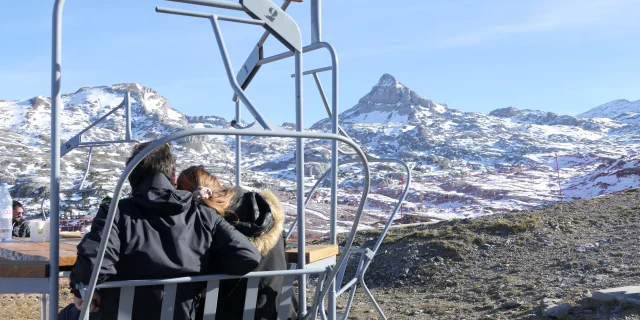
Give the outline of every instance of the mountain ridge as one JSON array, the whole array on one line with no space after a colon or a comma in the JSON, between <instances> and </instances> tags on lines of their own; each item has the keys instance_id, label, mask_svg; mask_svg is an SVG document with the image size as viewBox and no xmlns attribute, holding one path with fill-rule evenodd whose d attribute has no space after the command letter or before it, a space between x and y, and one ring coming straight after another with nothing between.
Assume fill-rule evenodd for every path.
<instances>
[{"instance_id":1,"label":"mountain ridge","mask_svg":"<svg viewBox=\"0 0 640 320\"><path fill-rule=\"evenodd\" d=\"M497 109L488 114L461 111L425 97L407 87L390 74L384 74L356 105L340 113L340 125L365 150L375 157L403 159L412 168L413 184L403 208L406 212L430 217L449 218L485 215L504 208L523 209L566 198L576 199L594 196L640 185L639 177L627 173L640 165L637 153L640 143L638 125L613 119L579 118L536 110L520 110L512 107ZM63 139L68 139L121 102L127 90L131 92L134 139L150 140L187 128L231 128L228 120L218 116L188 116L171 107L169 101L153 89L133 83L122 83L108 86L84 87L63 96ZM19 196L26 198L44 194L48 185L47 157L50 103L47 97L34 97L30 99L0 102L0 128L11 133L0 139L0 148L12 151L0 157L0 162L5 164L0 177L16 183ZM258 187L271 186L286 193L294 190L295 163L294 159L295 139L244 137L243 142L243 183ZM174 145L180 165L202 164L228 183L233 181L235 138L231 136L199 136L181 140ZM94 150L94 164L88 180L89 186L112 188L117 178L112 172L122 169L125 155L129 153L130 145L124 144ZM393 206L403 171L393 166L372 165L372 185L378 193L370 197L370 211L381 215ZM328 169L330 153L328 142L309 139L306 143L304 170L310 183ZM70 152L63 160L63 187L70 189L83 177L86 149ZM116 139L123 136L124 114L120 111L86 134L83 141ZM362 177L357 165L340 167L340 199L350 199L352 191L362 187ZM331 123L325 118L312 125L311 131L328 131ZM81 202L81 195L69 195L69 204ZM561 196L558 189L558 179L567 192ZM326 196L326 190L321 188L319 200Z\"/></svg>"}]
</instances>

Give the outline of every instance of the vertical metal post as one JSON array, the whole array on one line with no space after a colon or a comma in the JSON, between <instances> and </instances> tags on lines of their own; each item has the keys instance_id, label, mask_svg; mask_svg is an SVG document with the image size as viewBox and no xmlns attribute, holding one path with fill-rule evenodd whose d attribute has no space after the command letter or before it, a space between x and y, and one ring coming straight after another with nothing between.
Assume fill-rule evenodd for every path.
<instances>
[{"instance_id":1,"label":"vertical metal post","mask_svg":"<svg viewBox=\"0 0 640 320\"><path fill-rule=\"evenodd\" d=\"M304 140L301 138L296 138L296 167L297 203L298 231L298 269L305 269L306 260L305 247L305 212L304 189ZM296 131L301 132L304 130L303 123L303 102L302 97L303 93L302 80L302 53L295 50L295 93L296 115ZM306 313L306 279L305 275L300 275L298 280L299 286L299 315L302 316Z\"/></svg>"},{"instance_id":2,"label":"vertical metal post","mask_svg":"<svg viewBox=\"0 0 640 320\"><path fill-rule=\"evenodd\" d=\"M321 29L322 25L321 20L321 5L322 7L321 0L311 0L311 43L313 44L321 41Z\"/></svg>"},{"instance_id":3,"label":"vertical metal post","mask_svg":"<svg viewBox=\"0 0 640 320\"><path fill-rule=\"evenodd\" d=\"M338 142L332 139L331 146L331 169L331 173L330 220L331 225L330 232L330 244L337 245L337 240L336 228L337 226L337 194L338 182L337 184L339 166L338 165ZM337 54L331 45L326 45L332 60L332 106L331 129L333 134L338 134L339 127L338 118L338 61ZM328 299L329 319L336 319L336 287L342 285L336 281L332 281L328 294Z\"/></svg>"},{"instance_id":4,"label":"vertical metal post","mask_svg":"<svg viewBox=\"0 0 640 320\"><path fill-rule=\"evenodd\" d=\"M240 187L241 179L241 136L236 136L236 140L235 169L235 185ZM236 115L235 119L239 124L241 120L241 103L239 99L236 102Z\"/></svg>"},{"instance_id":5,"label":"vertical metal post","mask_svg":"<svg viewBox=\"0 0 640 320\"><path fill-rule=\"evenodd\" d=\"M52 23L52 54L51 85L51 126L50 149L50 254L49 277L50 284L49 291L49 315L52 320L56 320L58 312L59 270L59 198L60 176L60 116L62 103L60 90L61 84L61 48L62 26L62 14L65 0L56 0L54 4Z\"/></svg>"},{"instance_id":6,"label":"vertical metal post","mask_svg":"<svg viewBox=\"0 0 640 320\"><path fill-rule=\"evenodd\" d=\"M131 110L130 93L131 92L127 91L125 97L125 126L125 140L132 140L131 133Z\"/></svg>"},{"instance_id":7,"label":"vertical metal post","mask_svg":"<svg viewBox=\"0 0 640 320\"><path fill-rule=\"evenodd\" d=\"M41 309L41 320L47 320L48 318L47 316L48 314L47 310L48 311L47 307L48 303L48 294L42 294L40 295Z\"/></svg>"}]
</instances>

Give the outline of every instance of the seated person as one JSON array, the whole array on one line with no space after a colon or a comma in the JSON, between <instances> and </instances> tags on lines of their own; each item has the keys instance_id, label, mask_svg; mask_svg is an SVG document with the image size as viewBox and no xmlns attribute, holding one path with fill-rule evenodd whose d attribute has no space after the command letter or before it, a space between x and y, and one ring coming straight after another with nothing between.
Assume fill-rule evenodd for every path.
<instances>
[{"instance_id":1,"label":"seated person","mask_svg":"<svg viewBox=\"0 0 640 320\"><path fill-rule=\"evenodd\" d=\"M213 209L228 222L248 238L260 252L262 259L259 265L252 271L263 271L286 270L285 249L283 234L285 215L278 199L271 191L250 192L239 187L233 188L223 188L217 178L208 172L201 166L192 166L181 173L177 181L178 189L194 192L194 199ZM217 319L242 319L245 300L247 279L221 281L218 296ZM277 318L279 299L283 284L283 277L265 277L260 280L255 318L269 320ZM297 319L295 299L287 319Z\"/></svg>"},{"instance_id":2,"label":"seated person","mask_svg":"<svg viewBox=\"0 0 640 320\"><path fill-rule=\"evenodd\" d=\"M23 217L24 211L24 207L20 202L13 200L12 207L13 205L13 221L12 225L13 229L12 234L13 237L30 237L30 228L28 222Z\"/></svg>"},{"instance_id":3,"label":"seated person","mask_svg":"<svg viewBox=\"0 0 640 320\"><path fill-rule=\"evenodd\" d=\"M261 260L260 253L245 237L211 209L192 201L192 192L175 190L175 160L169 145L165 144L147 155L131 173L129 180L132 190L131 197L121 200L118 205L97 282L142 279L158 279L219 273L237 275L243 275L255 269ZM91 231L87 233L78 246L78 256L70 276L72 290L77 299L82 299L75 285L79 283L87 285L90 280L93 264L97 262L99 247L106 221L109 205L103 203L92 223ZM163 285L136 287L131 319L160 319ZM193 319L200 300L200 292L205 285L201 283L184 283L178 285L175 301L173 319ZM120 288L99 290L99 301L92 301L101 320L117 319ZM128 163L151 142L136 145Z\"/></svg>"}]
</instances>

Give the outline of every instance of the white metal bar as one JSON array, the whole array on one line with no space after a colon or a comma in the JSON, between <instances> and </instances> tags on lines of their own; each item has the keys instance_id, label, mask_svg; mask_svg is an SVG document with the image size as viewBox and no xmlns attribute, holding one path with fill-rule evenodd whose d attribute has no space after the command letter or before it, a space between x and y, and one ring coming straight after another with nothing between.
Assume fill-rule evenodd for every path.
<instances>
[{"instance_id":1,"label":"white metal bar","mask_svg":"<svg viewBox=\"0 0 640 320\"><path fill-rule=\"evenodd\" d=\"M247 280L247 289L245 298L245 302L243 314L243 320L254 320L255 311L257 302L258 289L260 278L252 278Z\"/></svg>"},{"instance_id":2,"label":"white metal bar","mask_svg":"<svg viewBox=\"0 0 640 320\"><path fill-rule=\"evenodd\" d=\"M220 0L166 0L170 1L190 4L206 6L240 11L245 11L244 7L240 3L228 1Z\"/></svg>"},{"instance_id":3,"label":"white metal bar","mask_svg":"<svg viewBox=\"0 0 640 320\"><path fill-rule=\"evenodd\" d=\"M161 320L172 320L174 313L174 308L176 301L177 284L166 284L164 287L164 292L162 300L161 313Z\"/></svg>"},{"instance_id":4,"label":"white metal bar","mask_svg":"<svg viewBox=\"0 0 640 320\"><path fill-rule=\"evenodd\" d=\"M236 144L235 165L235 184L238 188L241 184L241 137L237 135L235 143ZM236 120L239 124L241 121L241 101L237 98L236 103Z\"/></svg>"},{"instance_id":5,"label":"white metal bar","mask_svg":"<svg viewBox=\"0 0 640 320\"><path fill-rule=\"evenodd\" d=\"M278 54L265 58L261 59L257 64L259 66L277 61L294 56L294 53L291 51L290 51ZM303 53L314 51L318 49L325 48L327 44L328 43L320 42L303 47L302 50Z\"/></svg>"},{"instance_id":6,"label":"white metal bar","mask_svg":"<svg viewBox=\"0 0 640 320\"><path fill-rule=\"evenodd\" d=\"M131 92L127 91L125 97L125 140L130 140L132 139L131 118L131 98L130 93Z\"/></svg>"},{"instance_id":7,"label":"white metal bar","mask_svg":"<svg viewBox=\"0 0 640 320\"><path fill-rule=\"evenodd\" d=\"M78 191L79 190L83 189L84 184L89 173L91 164L92 154L92 148L94 147L89 147L88 155L87 159L87 163L86 167L85 172L81 181L78 187Z\"/></svg>"},{"instance_id":8,"label":"white metal bar","mask_svg":"<svg viewBox=\"0 0 640 320\"><path fill-rule=\"evenodd\" d=\"M306 260L305 249L305 217L304 180L304 140L301 138L296 138L296 178L297 194L296 198L297 202L298 234L298 259L297 263L299 269L305 269ZM304 131L303 120L303 109L302 62L302 53L296 50L295 55L295 91L296 113L296 131L300 132ZM299 310L303 316L306 310L306 277L302 275L298 278L299 288L299 301L300 305Z\"/></svg>"},{"instance_id":9,"label":"white metal bar","mask_svg":"<svg viewBox=\"0 0 640 320\"><path fill-rule=\"evenodd\" d=\"M280 296L280 302L278 310L279 319L287 319L290 312L293 293L293 283L296 277L292 276L287 276L283 278L283 283L282 290Z\"/></svg>"},{"instance_id":10,"label":"white metal bar","mask_svg":"<svg viewBox=\"0 0 640 320\"><path fill-rule=\"evenodd\" d=\"M61 71L62 37L62 16L65 0L56 0L54 4L52 19L52 50L51 73L51 114L50 157L50 251L50 274L55 275L59 273L59 203L61 150L60 145L61 134L60 127L60 118L63 107L61 97ZM57 276L49 277L49 293L50 297L49 308L49 313L53 320L57 319L58 309L58 302L59 280Z\"/></svg>"},{"instance_id":11,"label":"white metal bar","mask_svg":"<svg viewBox=\"0 0 640 320\"><path fill-rule=\"evenodd\" d=\"M119 303L118 314L118 320L127 320L131 319L132 315L133 305L134 299L135 287L123 287L120 291ZM88 302L87 307L91 304ZM85 308L83 305L83 311Z\"/></svg>"},{"instance_id":12,"label":"white metal bar","mask_svg":"<svg viewBox=\"0 0 640 320\"><path fill-rule=\"evenodd\" d=\"M203 320L215 320L216 316L218 298L219 290L219 280L211 280L207 282L207 292L205 302L204 311L204 315Z\"/></svg>"},{"instance_id":13,"label":"white metal bar","mask_svg":"<svg viewBox=\"0 0 640 320\"><path fill-rule=\"evenodd\" d=\"M331 66L326 67L320 68L310 70L303 72L303 75L315 74L321 72L329 71L333 69ZM295 78L295 74L291 74L291 78Z\"/></svg>"},{"instance_id":14,"label":"white metal bar","mask_svg":"<svg viewBox=\"0 0 640 320\"><path fill-rule=\"evenodd\" d=\"M283 276L297 276L303 274L320 274L326 272L326 269L322 268L310 268L303 270L298 269L292 270L284 270L270 271L252 272L242 276L228 275L222 275L218 274L214 275L198 276L184 277L165 279L139 280L107 281L95 287L99 289L129 287L137 287L159 285L183 283L205 282L213 280L226 280L246 278L248 279L255 278Z\"/></svg>"},{"instance_id":15,"label":"white metal bar","mask_svg":"<svg viewBox=\"0 0 640 320\"><path fill-rule=\"evenodd\" d=\"M48 304L48 294L42 294L40 295L41 309L41 319L43 320L47 320L48 318L47 306Z\"/></svg>"},{"instance_id":16,"label":"white metal bar","mask_svg":"<svg viewBox=\"0 0 640 320\"><path fill-rule=\"evenodd\" d=\"M311 0L311 42L316 43L321 41L321 31L322 27L321 18L321 10L322 4L321 0Z\"/></svg>"},{"instance_id":17,"label":"white metal bar","mask_svg":"<svg viewBox=\"0 0 640 320\"><path fill-rule=\"evenodd\" d=\"M50 293L49 282L49 278L0 278L0 294L21 293L28 293L32 294L41 293Z\"/></svg>"},{"instance_id":18,"label":"white metal bar","mask_svg":"<svg viewBox=\"0 0 640 320\"><path fill-rule=\"evenodd\" d=\"M263 26L265 23L259 20L220 15L215 15L208 13L185 10L170 8L160 7L156 7L156 12L163 13L202 18L210 18L213 16L217 17L218 20L234 22Z\"/></svg>"},{"instance_id":19,"label":"white metal bar","mask_svg":"<svg viewBox=\"0 0 640 320\"><path fill-rule=\"evenodd\" d=\"M340 296L341 295L347 290L353 286L353 285L357 283L358 279L354 277L353 279L346 284L338 291L337 290L336 296Z\"/></svg>"}]
</instances>

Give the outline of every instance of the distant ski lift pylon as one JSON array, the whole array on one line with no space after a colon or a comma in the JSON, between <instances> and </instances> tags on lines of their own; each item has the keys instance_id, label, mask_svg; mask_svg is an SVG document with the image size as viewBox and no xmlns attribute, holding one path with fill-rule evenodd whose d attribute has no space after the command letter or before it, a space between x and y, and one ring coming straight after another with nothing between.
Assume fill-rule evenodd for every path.
<instances>
[{"instance_id":1,"label":"distant ski lift pylon","mask_svg":"<svg viewBox=\"0 0 640 320\"><path fill-rule=\"evenodd\" d=\"M112 190L100 188L84 188L91 166L93 147L99 147L123 143L137 143L137 141L132 139L131 126L131 111L130 92L127 91L122 102L120 104L92 123L62 145L60 151L61 157L76 148L89 148L85 171L79 184L73 188L60 191L64 193L77 193L95 191L102 191L109 192ZM125 121L125 134L124 139L105 141L92 141L82 142L82 135L120 109L124 109Z\"/></svg>"}]
</instances>

